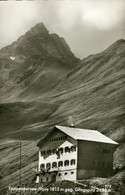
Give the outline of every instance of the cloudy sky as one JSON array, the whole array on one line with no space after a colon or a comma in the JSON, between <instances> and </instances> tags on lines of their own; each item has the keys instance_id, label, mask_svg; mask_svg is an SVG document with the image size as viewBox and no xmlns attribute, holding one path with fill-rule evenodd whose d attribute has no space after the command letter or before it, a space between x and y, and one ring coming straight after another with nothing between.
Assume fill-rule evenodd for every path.
<instances>
[{"instance_id":1,"label":"cloudy sky","mask_svg":"<svg viewBox=\"0 0 125 195\"><path fill-rule=\"evenodd\" d=\"M39 22L43 22L47 28L51 33L54 32L63 37L69 45L71 49L77 57L83 58L91 54L97 53L102 51L115 41L122 38L125 39L125 0L50 0L18 1L14 1L10 0L8 1L0 1L0 48L1 48L15 41L18 37L22 35L32 27Z\"/></svg>"}]
</instances>

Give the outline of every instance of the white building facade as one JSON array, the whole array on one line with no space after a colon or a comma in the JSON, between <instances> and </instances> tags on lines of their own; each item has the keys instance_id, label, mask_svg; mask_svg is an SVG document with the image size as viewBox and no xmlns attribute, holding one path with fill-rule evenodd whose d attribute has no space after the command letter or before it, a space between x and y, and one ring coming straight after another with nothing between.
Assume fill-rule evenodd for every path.
<instances>
[{"instance_id":1,"label":"white building facade","mask_svg":"<svg viewBox=\"0 0 125 195\"><path fill-rule=\"evenodd\" d=\"M107 143L111 151L112 146L111 145L117 144L117 143L108 138L99 132L98 131L86 130L78 129L70 127L55 126L53 130L44 138L38 142L39 152L39 158L38 169L37 174L36 172L37 178L36 183L54 182L56 181L65 180L69 180L71 181L83 178L85 177L85 173L87 173L88 177L93 173L94 175L91 176L96 176L97 172L96 170L98 167L94 167L92 163L94 159L93 155L94 151L93 148L100 144L100 139L101 141L103 137L103 140L100 146L103 147L107 147ZM104 160L107 154L103 154L99 154L97 158L100 160L101 156L102 155ZM88 162L89 167L84 164L87 158ZM87 154L86 145L89 149L88 152L90 151L90 155L89 152L88 155ZM112 157L112 151L111 153L111 159ZM92 145L92 150L91 147L91 143ZM84 144L84 148L82 147ZM82 152L83 150L83 154L82 156ZM87 156L91 156L88 158ZM84 154L85 158L83 156ZM104 169L104 167L101 168ZM83 175L80 174L83 173ZM95 154L97 157L96 153ZM112 159L111 162L112 164Z\"/></svg>"}]
</instances>

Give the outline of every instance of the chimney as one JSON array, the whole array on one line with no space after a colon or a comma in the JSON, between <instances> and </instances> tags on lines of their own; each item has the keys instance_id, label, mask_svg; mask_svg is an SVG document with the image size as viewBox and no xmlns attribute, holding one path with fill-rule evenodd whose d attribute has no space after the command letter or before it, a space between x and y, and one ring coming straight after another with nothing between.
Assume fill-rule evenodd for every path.
<instances>
[{"instance_id":1,"label":"chimney","mask_svg":"<svg viewBox=\"0 0 125 195\"><path fill-rule=\"evenodd\" d=\"M68 123L69 127L75 127L74 123L73 125L73 120L72 116L69 116L68 119Z\"/></svg>"}]
</instances>

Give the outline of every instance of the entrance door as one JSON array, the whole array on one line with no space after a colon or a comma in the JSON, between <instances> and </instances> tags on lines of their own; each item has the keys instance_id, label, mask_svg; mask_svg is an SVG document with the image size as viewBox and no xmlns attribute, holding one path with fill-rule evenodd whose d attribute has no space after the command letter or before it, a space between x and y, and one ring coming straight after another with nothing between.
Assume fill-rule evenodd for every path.
<instances>
[{"instance_id":1,"label":"entrance door","mask_svg":"<svg viewBox=\"0 0 125 195\"><path fill-rule=\"evenodd\" d=\"M52 183L54 183L56 182L56 174L53 174L52 177L52 181L51 179Z\"/></svg>"}]
</instances>

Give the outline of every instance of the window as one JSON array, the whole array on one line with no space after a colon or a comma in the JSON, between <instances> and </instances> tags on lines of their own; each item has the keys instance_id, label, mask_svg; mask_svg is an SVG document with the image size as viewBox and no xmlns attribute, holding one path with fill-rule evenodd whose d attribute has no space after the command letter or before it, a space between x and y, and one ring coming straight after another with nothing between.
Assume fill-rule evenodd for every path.
<instances>
[{"instance_id":1,"label":"window","mask_svg":"<svg viewBox=\"0 0 125 195\"><path fill-rule=\"evenodd\" d=\"M65 153L68 152L70 152L70 148L69 147L65 147Z\"/></svg>"},{"instance_id":2,"label":"window","mask_svg":"<svg viewBox=\"0 0 125 195\"><path fill-rule=\"evenodd\" d=\"M111 168L111 163L109 161L107 166L109 167L107 168Z\"/></svg>"},{"instance_id":3,"label":"window","mask_svg":"<svg viewBox=\"0 0 125 195\"><path fill-rule=\"evenodd\" d=\"M45 155L45 151L41 151L41 156L44 156Z\"/></svg>"},{"instance_id":4,"label":"window","mask_svg":"<svg viewBox=\"0 0 125 195\"><path fill-rule=\"evenodd\" d=\"M65 140L67 140L67 136L62 136L64 137L57 137L49 140L52 141Z\"/></svg>"},{"instance_id":5,"label":"window","mask_svg":"<svg viewBox=\"0 0 125 195\"><path fill-rule=\"evenodd\" d=\"M65 166L69 166L69 160L65 160L64 164Z\"/></svg>"},{"instance_id":6,"label":"window","mask_svg":"<svg viewBox=\"0 0 125 195\"><path fill-rule=\"evenodd\" d=\"M108 166L108 163L106 161L105 163L105 168L109 167Z\"/></svg>"},{"instance_id":7,"label":"window","mask_svg":"<svg viewBox=\"0 0 125 195\"><path fill-rule=\"evenodd\" d=\"M57 159L60 158L60 153L57 149L56 151Z\"/></svg>"},{"instance_id":8,"label":"window","mask_svg":"<svg viewBox=\"0 0 125 195\"><path fill-rule=\"evenodd\" d=\"M102 162L102 167L106 166L105 165L105 162Z\"/></svg>"},{"instance_id":9,"label":"window","mask_svg":"<svg viewBox=\"0 0 125 195\"><path fill-rule=\"evenodd\" d=\"M98 167L99 165L99 164L98 160L94 160L93 163L94 167Z\"/></svg>"},{"instance_id":10,"label":"window","mask_svg":"<svg viewBox=\"0 0 125 195\"><path fill-rule=\"evenodd\" d=\"M50 168L51 167L51 163L47 163L46 166L46 168Z\"/></svg>"},{"instance_id":11,"label":"window","mask_svg":"<svg viewBox=\"0 0 125 195\"><path fill-rule=\"evenodd\" d=\"M71 151L76 151L76 146L71 146Z\"/></svg>"},{"instance_id":12,"label":"window","mask_svg":"<svg viewBox=\"0 0 125 195\"><path fill-rule=\"evenodd\" d=\"M63 140L67 140L67 136L63 136L62 139Z\"/></svg>"},{"instance_id":13,"label":"window","mask_svg":"<svg viewBox=\"0 0 125 195\"><path fill-rule=\"evenodd\" d=\"M41 164L40 167L40 169L44 169L45 168L45 164Z\"/></svg>"},{"instance_id":14,"label":"window","mask_svg":"<svg viewBox=\"0 0 125 195\"><path fill-rule=\"evenodd\" d=\"M65 172L65 175L67 175L67 172Z\"/></svg>"},{"instance_id":15,"label":"window","mask_svg":"<svg viewBox=\"0 0 125 195\"><path fill-rule=\"evenodd\" d=\"M74 172L71 172L71 174L74 174Z\"/></svg>"},{"instance_id":16,"label":"window","mask_svg":"<svg viewBox=\"0 0 125 195\"><path fill-rule=\"evenodd\" d=\"M59 161L58 164L59 167L62 167L63 165L63 161Z\"/></svg>"},{"instance_id":17,"label":"window","mask_svg":"<svg viewBox=\"0 0 125 195\"><path fill-rule=\"evenodd\" d=\"M101 166L101 162L99 160L98 165L99 168Z\"/></svg>"},{"instance_id":18,"label":"window","mask_svg":"<svg viewBox=\"0 0 125 195\"><path fill-rule=\"evenodd\" d=\"M59 150L56 150L56 154L58 155L59 154Z\"/></svg>"},{"instance_id":19,"label":"window","mask_svg":"<svg viewBox=\"0 0 125 195\"><path fill-rule=\"evenodd\" d=\"M47 176L46 178L46 182L48 182L49 178Z\"/></svg>"},{"instance_id":20,"label":"window","mask_svg":"<svg viewBox=\"0 0 125 195\"><path fill-rule=\"evenodd\" d=\"M59 153L63 153L63 148L60 148L58 149Z\"/></svg>"},{"instance_id":21,"label":"window","mask_svg":"<svg viewBox=\"0 0 125 195\"><path fill-rule=\"evenodd\" d=\"M46 154L47 152L47 155L51 155L51 150L47 150Z\"/></svg>"},{"instance_id":22,"label":"window","mask_svg":"<svg viewBox=\"0 0 125 195\"><path fill-rule=\"evenodd\" d=\"M108 148L103 148L103 153L109 153L110 151L110 149Z\"/></svg>"},{"instance_id":23,"label":"window","mask_svg":"<svg viewBox=\"0 0 125 195\"><path fill-rule=\"evenodd\" d=\"M61 174L60 172L58 176L61 176Z\"/></svg>"},{"instance_id":24,"label":"window","mask_svg":"<svg viewBox=\"0 0 125 195\"><path fill-rule=\"evenodd\" d=\"M52 149L52 153L55 154L56 153L56 149Z\"/></svg>"},{"instance_id":25,"label":"window","mask_svg":"<svg viewBox=\"0 0 125 195\"><path fill-rule=\"evenodd\" d=\"M75 165L75 159L72 159L70 163L71 165Z\"/></svg>"},{"instance_id":26,"label":"window","mask_svg":"<svg viewBox=\"0 0 125 195\"><path fill-rule=\"evenodd\" d=\"M52 168L57 167L57 162L53 162L52 164Z\"/></svg>"},{"instance_id":27,"label":"window","mask_svg":"<svg viewBox=\"0 0 125 195\"><path fill-rule=\"evenodd\" d=\"M96 148L97 152L100 152L100 148Z\"/></svg>"}]
</instances>

